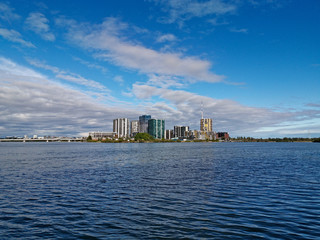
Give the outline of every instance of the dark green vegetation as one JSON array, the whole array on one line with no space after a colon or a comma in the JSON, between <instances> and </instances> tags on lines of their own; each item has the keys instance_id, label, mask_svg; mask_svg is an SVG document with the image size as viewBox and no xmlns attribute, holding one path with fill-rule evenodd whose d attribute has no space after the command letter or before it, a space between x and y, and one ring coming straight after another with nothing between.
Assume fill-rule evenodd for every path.
<instances>
[{"instance_id":1,"label":"dark green vegetation","mask_svg":"<svg viewBox=\"0 0 320 240\"><path fill-rule=\"evenodd\" d=\"M153 136L149 135L151 134L145 133L137 133L135 137L135 141L150 141L154 140Z\"/></svg>"}]
</instances>

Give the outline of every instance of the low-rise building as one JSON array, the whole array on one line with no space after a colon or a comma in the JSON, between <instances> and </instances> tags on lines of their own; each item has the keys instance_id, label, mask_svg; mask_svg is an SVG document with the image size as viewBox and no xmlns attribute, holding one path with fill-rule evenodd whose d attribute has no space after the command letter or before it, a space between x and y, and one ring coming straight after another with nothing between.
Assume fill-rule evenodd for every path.
<instances>
[{"instance_id":1,"label":"low-rise building","mask_svg":"<svg viewBox=\"0 0 320 240\"><path fill-rule=\"evenodd\" d=\"M102 139L100 140L107 139L112 139L116 137L117 133L115 132L89 132L89 136L94 140L97 140Z\"/></svg>"},{"instance_id":2,"label":"low-rise building","mask_svg":"<svg viewBox=\"0 0 320 240\"><path fill-rule=\"evenodd\" d=\"M216 138L220 140L227 140L227 142L230 138L228 132L217 132L216 134Z\"/></svg>"}]
</instances>

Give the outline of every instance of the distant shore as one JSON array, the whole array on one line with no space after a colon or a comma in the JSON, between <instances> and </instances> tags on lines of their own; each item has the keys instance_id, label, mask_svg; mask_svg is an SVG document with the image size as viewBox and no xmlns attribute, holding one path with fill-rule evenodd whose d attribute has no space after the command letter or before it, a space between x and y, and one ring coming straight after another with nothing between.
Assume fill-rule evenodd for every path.
<instances>
[{"instance_id":1,"label":"distant shore","mask_svg":"<svg viewBox=\"0 0 320 240\"><path fill-rule=\"evenodd\" d=\"M260 138L260 139L248 137L239 137L237 138L232 138L225 140L221 139L215 140L190 140L186 139L180 140L155 139L151 140L143 140L121 139L99 139L89 140L85 138L66 138L44 139L14 139L4 138L0 139L0 142L80 142L103 143L165 143L188 142L315 142L320 143L320 138L272 138L264 139Z\"/></svg>"}]
</instances>

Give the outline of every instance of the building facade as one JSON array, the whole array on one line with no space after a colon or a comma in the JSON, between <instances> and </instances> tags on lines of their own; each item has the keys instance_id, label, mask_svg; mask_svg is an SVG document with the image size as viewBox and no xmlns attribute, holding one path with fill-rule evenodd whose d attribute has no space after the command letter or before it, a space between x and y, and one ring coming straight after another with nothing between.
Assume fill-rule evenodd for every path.
<instances>
[{"instance_id":1,"label":"building facade","mask_svg":"<svg viewBox=\"0 0 320 240\"><path fill-rule=\"evenodd\" d=\"M189 126L174 126L174 131L173 129L174 134L174 138L177 138L184 139L188 137Z\"/></svg>"},{"instance_id":2,"label":"building facade","mask_svg":"<svg viewBox=\"0 0 320 240\"><path fill-rule=\"evenodd\" d=\"M173 130L165 130L165 139L171 140L170 139L174 138Z\"/></svg>"},{"instance_id":3,"label":"building facade","mask_svg":"<svg viewBox=\"0 0 320 240\"><path fill-rule=\"evenodd\" d=\"M229 140L230 138L228 132L217 132L216 134L216 138L220 140Z\"/></svg>"},{"instance_id":4,"label":"building facade","mask_svg":"<svg viewBox=\"0 0 320 240\"><path fill-rule=\"evenodd\" d=\"M201 119L200 120L200 131L203 132L212 132L212 119L208 118L203 118Z\"/></svg>"},{"instance_id":5,"label":"building facade","mask_svg":"<svg viewBox=\"0 0 320 240\"><path fill-rule=\"evenodd\" d=\"M128 138L129 136L129 122L128 118L118 118L113 120L113 132L115 132L116 133L118 138Z\"/></svg>"},{"instance_id":6,"label":"building facade","mask_svg":"<svg viewBox=\"0 0 320 240\"><path fill-rule=\"evenodd\" d=\"M139 132L139 121L137 120L132 120L130 123L130 136L133 137Z\"/></svg>"},{"instance_id":7,"label":"building facade","mask_svg":"<svg viewBox=\"0 0 320 240\"><path fill-rule=\"evenodd\" d=\"M148 133L156 139L163 139L165 136L165 122L164 120L154 119L150 119L148 122Z\"/></svg>"},{"instance_id":8,"label":"building facade","mask_svg":"<svg viewBox=\"0 0 320 240\"><path fill-rule=\"evenodd\" d=\"M100 140L105 139L111 139L115 138L117 134L114 132L89 132L89 137L90 135L92 139L95 140L102 139Z\"/></svg>"},{"instance_id":9,"label":"building facade","mask_svg":"<svg viewBox=\"0 0 320 240\"><path fill-rule=\"evenodd\" d=\"M148 133L148 122L151 118L151 115L141 115L143 116L139 116L139 133Z\"/></svg>"}]
</instances>

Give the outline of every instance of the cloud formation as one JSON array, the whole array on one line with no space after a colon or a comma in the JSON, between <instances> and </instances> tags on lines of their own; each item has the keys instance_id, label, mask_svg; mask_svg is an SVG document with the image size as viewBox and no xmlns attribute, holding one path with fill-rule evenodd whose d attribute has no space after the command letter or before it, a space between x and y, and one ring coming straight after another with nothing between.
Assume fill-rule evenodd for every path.
<instances>
[{"instance_id":1,"label":"cloud formation","mask_svg":"<svg viewBox=\"0 0 320 240\"><path fill-rule=\"evenodd\" d=\"M319 133L320 125L319 121L320 115L319 104L308 103L307 109L299 111L286 111L278 112L270 109L245 106L234 101L203 96L183 90L175 90L143 84L133 84L131 95L139 100L136 104L124 103L110 99L106 102L100 102L85 91L76 90L67 85L55 82L43 75L29 68L17 64L0 56L0 136L16 134L21 136L25 134L54 135L77 135L91 131L112 131L112 119L120 117L127 117L131 120L137 119L139 115L147 113L156 118L166 119L166 128L170 129L175 125L188 125L193 129L199 129L199 120L201 116L201 108L202 102L205 117L213 118L214 131L228 131L234 136L248 135L246 133L257 133L253 136L276 136L280 134L305 133L308 129L311 133ZM54 66L51 71L59 71ZM310 128L305 129L306 123Z\"/></svg>"},{"instance_id":2,"label":"cloud formation","mask_svg":"<svg viewBox=\"0 0 320 240\"><path fill-rule=\"evenodd\" d=\"M175 41L178 39L172 34L163 34L165 35L160 35L157 39L156 41L159 42L168 42Z\"/></svg>"},{"instance_id":3,"label":"cloud formation","mask_svg":"<svg viewBox=\"0 0 320 240\"><path fill-rule=\"evenodd\" d=\"M0 2L0 19L1 19L7 22L11 22L12 20L16 20L20 18L20 16L18 14L14 13L14 9L8 6L7 4L3 3Z\"/></svg>"},{"instance_id":4,"label":"cloud formation","mask_svg":"<svg viewBox=\"0 0 320 240\"><path fill-rule=\"evenodd\" d=\"M248 29L242 28L241 29L235 28L231 28L230 30L231 32L240 33L248 33Z\"/></svg>"},{"instance_id":5,"label":"cloud formation","mask_svg":"<svg viewBox=\"0 0 320 240\"><path fill-rule=\"evenodd\" d=\"M49 21L42 13L36 12L31 12L25 22L27 28L39 35L45 40L49 41L53 41L56 39L55 38L54 34L50 32Z\"/></svg>"},{"instance_id":6,"label":"cloud formation","mask_svg":"<svg viewBox=\"0 0 320 240\"><path fill-rule=\"evenodd\" d=\"M156 0L154 1L164 6L162 9L163 11L168 12L169 16L167 17L161 18L160 22L167 23L172 23L177 22L181 27L184 22L192 18L197 17L201 17L208 16L212 15L217 16L234 13L237 9L237 5L233 2L228 2L221 0L209 0L205 1L189 0Z\"/></svg>"},{"instance_id":7,"label":"cloud formation","mask_svg":"<svg viewBox=\"0 0 320 240\"><path fill-rule=\"evenodd\" d=\"M79 135L80 133L92 131L110 131L112 128L112 119L120 116L135 117L140 111L136 109L131 109L127 106L115 105L112 101L107 105L99 103L84 92L72 89L65 85L54 82L48 79L43 75L38 73L33 70L17 64L5 58L0 58L0 96L0 127L0 136L15 134L22 136L25 134L47 134L59 136L60 135Z\"/></svg>"},{"instance_id":8,"label":"cloud formation","mask_svg":"<svg viewBox=\"0 0 320 240\"><path fill-rule=\"evenodd\" d=\"M146 47L140 44L127 41L122 36L121 31L127 28L127 24L120 22L114 18L108 18L101 24L97 25L79 24L72 20L61 18L56 20L58 25L67 26L67 36L70 41L79 45L87 49L96 50L96 56L123 67L136 70L142 73L151 74L169 75L182 77L189 82L201 81L210 82L219 82L223 81L224 77L211 72L211 63L208 61L200 59L196 57L184 56L180 53L170 53L160 52Z\"/></svg>"},{"instance_id":9,"label":"cloud formation","mask_svg":"<svg viewBox=\"0 0 320 240\"><path fill-rule=\"evenodd\" d=\"M25 41L22 37L20 33L14 30L9 30L4 28L0 28L0 36L1 36L6 39L12 42L20 43L22 45L28 47L35 48L35 47L31 42L27 41Z\"/></svg>"},{"instance_id":10,"label":"cloud formation","mask_svg":"<svg viewBox=\"0 0 320 240\"><path fill-rule=\"evenodd\" d=\"M72 73L65 71L59 69L59 68L45 64L33 59L27 59L27 60L30 64L39 68L40 68L51 71L51 72L55 73L56 78L62 79L80 85L90 88L94 90L102 91L106 93L110 93L110 90L103 85L95 81L87 79L78 74Z\"/></svg>"},{"instance_id":11,"label":"cloud formation","mask_svg":"<svg viewBox=\"0 0 320 240\"><path fill-rule=\"evenodd\" d=\"M166 125L171 127L178 123L188 125L194 129L199 129L199 123L201 116L201 108L202 102L204 113L206 118L213 118L214 131L228 131L234 136L239 136L251 133L256 136L261 136L264 134L268 136L286 132L289 128L292 134L300 132L301 127L304 119L313 119L312 129L319 132L320 126L319 120L320 114L320 110L312 110L278 112L267 108L259 108L246 106L232 100L220 99L216 99L181 90L173 90L141 84L133 84L132 93L139 99L151 102L147 107L148 111L153 115L167 119ZM290 122L290 128L282 124L285 122ZM152 98L154 97L161 98L153 103Z\"/></svg>"}]
</instances>

